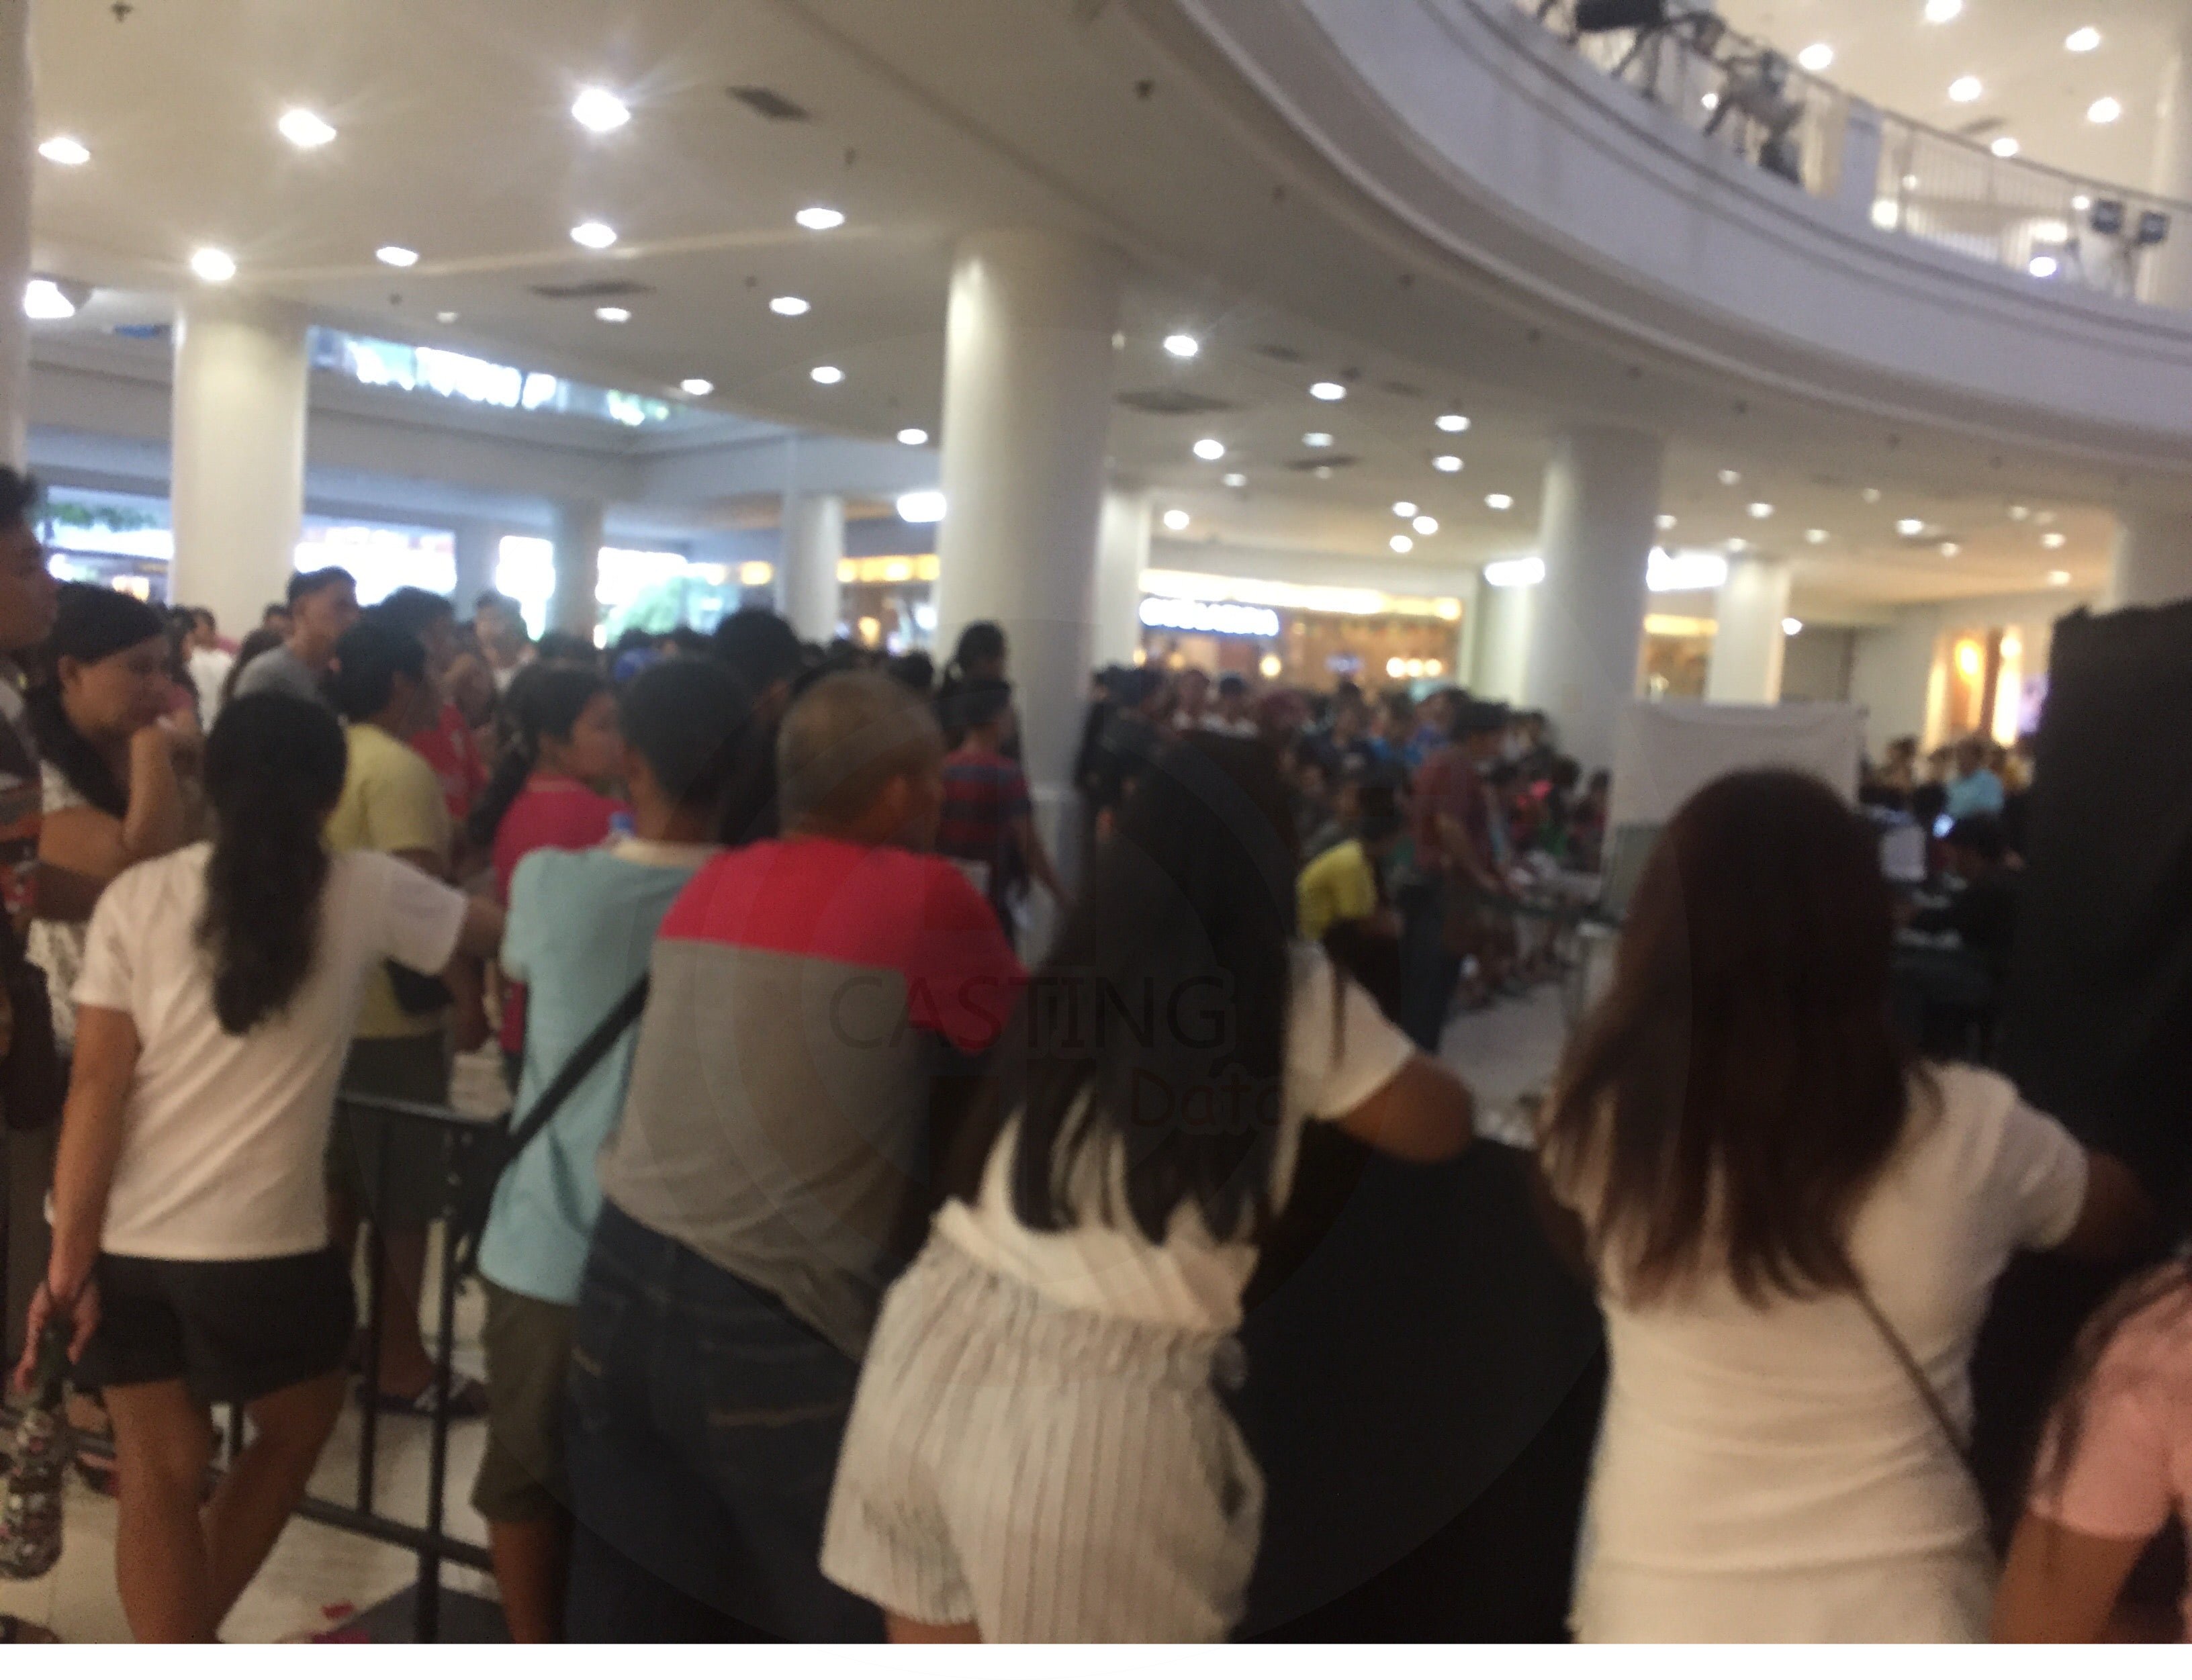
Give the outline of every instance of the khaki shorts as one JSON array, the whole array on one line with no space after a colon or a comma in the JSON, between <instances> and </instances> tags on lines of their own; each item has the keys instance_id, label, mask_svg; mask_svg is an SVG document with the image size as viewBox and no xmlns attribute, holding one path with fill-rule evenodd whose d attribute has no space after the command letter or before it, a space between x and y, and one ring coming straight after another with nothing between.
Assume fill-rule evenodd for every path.
<instances>
[{"instance_id":1,"label":"khaki shorts","mask_svg":"<svg viewBox=\"0 0 2192 1680\"><path fill-rule=\"evenodd\" d=\"M568 1507L562 1428L563 1398L573 1342L575 1308L516 1293L482 1278L487 1305L483 1340L489 1400L488 1442L472 1493L473 1507L490 1523L527 1523L544 1518Z\"/></svg>"}]
</instances>

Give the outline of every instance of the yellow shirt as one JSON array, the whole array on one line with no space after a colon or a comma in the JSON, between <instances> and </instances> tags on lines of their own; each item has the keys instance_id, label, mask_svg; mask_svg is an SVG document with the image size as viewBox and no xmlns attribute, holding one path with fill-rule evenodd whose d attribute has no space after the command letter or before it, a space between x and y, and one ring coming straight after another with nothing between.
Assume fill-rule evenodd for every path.
<instances>
[{"instance_id":1,"label":"yellow shirt","mask_svg":"<svg viewBox=\"0 0 2192 1680\"><path fill-rule=\"evenodd\" d=\"M337 851L430 852L446 866L450 855L450 820L438 778L428 762L410 747L374 725L353 723L347 727L349 761L343 794L324 830L329 846ZM411 1038L440 1031L445 1020L442 1011L422 1016L407 1014L400 1008L385 967L376 967L368 977L356 1031L357 1038L379 1039Z\"/></svg>"},{"instance_id":2,"label":"yellow shirt","mask_svg":"<svg viewBox=\"0 0 2192 1680\"><path fill-rule=\"evenodd\" d=\"M1359 840L1350 840L1325 851L1302 870L1298 885L1299 934L1304 940L1318 941L1334 923L1367 918L1376 912L1379 901L1375 874Z\"/></svg>"}]
</instances>

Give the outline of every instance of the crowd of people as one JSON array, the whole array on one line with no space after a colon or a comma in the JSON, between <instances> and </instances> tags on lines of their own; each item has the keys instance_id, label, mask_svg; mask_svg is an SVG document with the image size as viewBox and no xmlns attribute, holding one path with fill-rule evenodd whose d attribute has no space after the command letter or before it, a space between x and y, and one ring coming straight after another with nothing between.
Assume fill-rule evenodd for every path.
<instances>
[{"instance_id":1,"label":"crowd of people","mask_svg":"<svg viewBox=\"0 0 2192 1680\"><path fill-rule=\"evenodd\" d=\"M1190 1640L1235 1632L1259 1552L1267 1475L1233 1414L1248 1284L1326 1134L1427 1165L1472 1143L1475 1099L1438 1051L1449 1017L1548 978L1607 844L1607 780L1559 753L1550 720L1453 691L1315 696L1156 663L1099 673L1071 779L1085 817L1068 872L1047 852L1019 749L1006 636L971 625L947 664L803 645L774 613L742 610L707 636L531 639L513 605L402 590L362 612L346 573L307 572L233 653L210 619L51 579L27 518L34 487L0 475L0 646L26 684L0 686L0 831L10 1175L50 1171L51 1221L21 1368L54 1328L111 1424L120 1594L138 1637L210 1640L284 1528L346 1400L402 1412L436 1404L420 1306L449 1176L438 1131L388 1125L376 1102L447 1102L453 1056L499 1046L518 1125L477 1242L487 1370L447 1400L487 1430L476 1487L505 1618L517 1639ZM2005 1575L1965 1461L1970 1354L1995 1275L2018 1249L2124 1265L2151 1247L2155 1212L2127 1170L2085 1149L1996 1075L1915 1053L1891 1022L1896 918L1875 821L1801 775L1761 771L1715 782L1668 826L1631 895L1613 985L1570 1045L1538 1119L1544 1225L1604 1312L1613 1378L1579 1538L1573 1630L1585 1639L2092 1638L2134 1615L2124 1583L2187 1498L2192 1276L2179 1261L2143 1274L2092 1328L2040 1452ZM1967 851L2012 789L1979 761L1942 791ZM359 1324L355 1234L368 1214L381 1233L383 1322ZM246 1410L248 1442L207 1492L220 1404ZM1924 789L1911 752L1875 781L1913 806ZM1029 893L1053 901L1055 936L1026 952Z\"/></svg>"}]
</instances>

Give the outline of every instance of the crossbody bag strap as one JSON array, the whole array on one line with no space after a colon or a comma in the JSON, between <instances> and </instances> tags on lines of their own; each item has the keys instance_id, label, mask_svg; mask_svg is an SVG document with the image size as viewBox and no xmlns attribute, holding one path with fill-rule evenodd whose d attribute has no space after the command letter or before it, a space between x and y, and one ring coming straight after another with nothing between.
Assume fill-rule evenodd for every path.
<instances>
[{"instance_id":1,"label":"crossbody bag strap","mask_svg":"<svg viewBox=\"0 0 2192 1680\"><path fill-rule=\"evenodd\" d=\"M642 976L574 1052L520 1123L511 1131L504 1155L505 1171L542 1131L575 1090L643 1014L650 991L651 976Z\"/></svg>"},{"instance_id":2,"label":"crossbody bag strap","mask_svg":"<svg viewBox=\"0 0 2192 1680\"><path fill-rule=\"evenodd\" d=\"M1965 1470L1977 1481L1978 1474L1970 1443L1965 1439L1919 1361L1892 1325L1866 1285L1860 1280L1856 1286L1856 1298L1938 1427L1939 1432Z\"/></svg>"}]
</instances>

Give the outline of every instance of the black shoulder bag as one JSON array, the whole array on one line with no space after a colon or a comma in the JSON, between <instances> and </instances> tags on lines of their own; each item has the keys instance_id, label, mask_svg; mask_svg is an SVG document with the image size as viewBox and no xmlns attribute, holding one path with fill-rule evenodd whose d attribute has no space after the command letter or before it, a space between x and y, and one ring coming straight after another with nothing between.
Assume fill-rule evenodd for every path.
<instances>
[{"instance_id":1,"label":"black shoulder bag","mask_svg":"<svg viewBox=\"0 0 2192 1680\"><path fill-rule=\"evenodd\" d=\"M573 1093L642 1016L650 991L650 978L643 975L574 1052L527 1114L513 1128L506 1119L499 1132L477 1139L464 1159L452 1228L460 1277L476 1269L479 1247L500 1179L554 1118Z\"/></svg>"}]
</instances>

